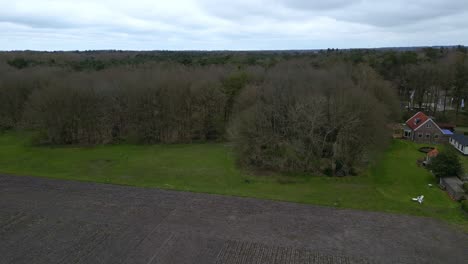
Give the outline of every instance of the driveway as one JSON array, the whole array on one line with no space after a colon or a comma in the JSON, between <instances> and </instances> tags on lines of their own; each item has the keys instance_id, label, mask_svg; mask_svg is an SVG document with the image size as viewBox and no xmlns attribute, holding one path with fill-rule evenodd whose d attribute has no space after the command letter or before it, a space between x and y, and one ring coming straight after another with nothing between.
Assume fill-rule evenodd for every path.
<instances>
[{"instance_id":1,"label":"driveway","mask_svg":"<svg viewBox=\"0 0 468 264\"><path fill-rule=\"evenodd\" d=\"M426 218L390 214L338 209L291 203L213 195L68 181L1 175L0 180L0 263L206 263L449 263L468 263L468 235L440 221Z\"/></svg>"}]
</instances>

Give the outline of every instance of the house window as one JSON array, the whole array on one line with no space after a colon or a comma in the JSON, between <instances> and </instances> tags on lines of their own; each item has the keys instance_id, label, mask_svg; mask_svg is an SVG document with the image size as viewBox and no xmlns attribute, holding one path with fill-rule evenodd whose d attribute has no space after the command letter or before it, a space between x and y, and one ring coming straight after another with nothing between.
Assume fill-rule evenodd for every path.
<instances>
[{"instance_id":1,"label":"house window","mask_svg":"<svg viewBox=\"0 0 468 264\"><path fill-rule=\"evenodd\" d=\"M431 128L433 126L429 123L427 124L426 125L427 128Z\"/></svg>"},{"instance_id":2,"label":"house window","mask_svg":"<svg viewBox=\"0 0 468 264\"><path fill-rule=\"evenodd\" d=\"M422 138L423 136L422 132L421 134L420 132L418 135L419 138Z\"/></svg>"},{"instance_id":3,"label":"house window","mask_svg":"<svg viewBox=\"0 0 468 264\"><path fill-rule=\"evenodd\" d=\"M437 135L436 133L434 136L434 139L438 139L439 137L438 133Z\"/></svg>"},{"instance_id":4,"label":"house window","mask_svg":"<svg viewBox=\"0 0 468 264\"><path fill-rule=\"evenodd\" d=\"M426 133L426 139L429 139L430 138L430 134L428 133Z\"/></svg>"}]
</instances>

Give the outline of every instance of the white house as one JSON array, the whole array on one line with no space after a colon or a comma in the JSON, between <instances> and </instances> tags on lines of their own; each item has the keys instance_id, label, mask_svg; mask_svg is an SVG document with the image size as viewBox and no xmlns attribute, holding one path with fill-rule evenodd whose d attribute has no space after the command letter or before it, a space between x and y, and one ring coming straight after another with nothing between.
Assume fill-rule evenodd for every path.
<instances>
[{"instance_id":1,"label":"white house","mask_svg":"<svg viewBox=\"0 0 468 264\"><path fill-rule=\"evenodd\" d=\"M464 135L460 134L454 134L450 137L449 142L449 143L459 151L465 155L468 155L468 137Z\"/></svg>"}]
</instances>

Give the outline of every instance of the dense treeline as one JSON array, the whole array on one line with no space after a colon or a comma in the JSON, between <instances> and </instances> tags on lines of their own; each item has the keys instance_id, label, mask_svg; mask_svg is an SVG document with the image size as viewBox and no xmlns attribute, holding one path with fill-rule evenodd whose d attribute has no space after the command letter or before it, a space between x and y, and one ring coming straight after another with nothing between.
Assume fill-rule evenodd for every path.
<instances>
[{"instance_id":1,"label":"dense treeline","mask_svg":"<svg viewBox=\"0 0 468 264\"><path fill-rule=\"evenodd\" d=\"M146 143L184 143L223 140L232 140L242 164L259 169L344 175L354 174L384 147L389 137L385 124L400 120L400 104L423 107L435 113L434 103L443 98L455 97L455 106L468 92L466 75L467 66L466 53L463 48L451 49L429 49L401 52L368 50L305 52L88 52L52 53L28 52L0 53L0 129L31 129L40 132L39 142L47 144L103 144L123 142Z\"/></svg>"},{"instance_id":2,"label":"dense treeline","mask_svg":"<svg viewBox=\"0 0 468 264\"><path fill-rule=\"evenodd\" d=\"M345 57L350 61L357 61L368 64L376 70L385 79L393 83L398 93L401 102L407 110L404 116L410 116L415 111L422 110L434 116L441 120L457 123L457 117L462 107L462 103L468 99L468 67L467 48L462 46L450 48L426 48L401 52L393 50L382 52L373 52L357 51L349 52ZM455 118L445 115L449 111L455 111Z\"/></svg>"},{"instance_id":3,"label":"dense treeline","mask_svg":"<svg viewBox=\"0 0 468 264\"><path fill-rule=\"evenodd\" d=\"M41 131L44 143L63 144L98 144L116 142L123 140L142 143L161 143L190 142L194 140L214 140L223 138L225 128L231 114L234 97L238 91L242 89L248 79L252 81L256 80L257 68L247 68L242 70L214 67L198 68L196 69L178 65L161 65L156 67L147 68L116 68L95 72L72 72L52 69L41 75L39 79L26 86L3 84L2 91L8 95L3 99L7 102L1 124L2 128L10 128L16 125ZM5 80L12 78L18 82L22 82L16 72L12 76L6 75ZM12 86L21 88L15 89L14 97L10 97Z\"/></svg>"},{"instance_id":4,"label":"dense treeline","mask_svg":"<svg viewBox=\"0 0 468 264\"><path fill-rule=\"evenodd\" d=\"M294 58L315 57L316 53L291 51L285 52L263 51L254 52L250 51L239 51L235 52L229 51L213 51L209 52L197 51L152 51L144 52L122 51L103 51L49 52L21 51L23 52L0 52L0 61L4 61L10 66L18 69L22 69L40 66L68 68L76 71L97 70L97 71L118 66L136 66L144 64L168 62L180 64L187 66L225 65L227 64L246 65L252 66L257 65L266 67L273 65L277 62Z\"/></svg>"}]
</instances>

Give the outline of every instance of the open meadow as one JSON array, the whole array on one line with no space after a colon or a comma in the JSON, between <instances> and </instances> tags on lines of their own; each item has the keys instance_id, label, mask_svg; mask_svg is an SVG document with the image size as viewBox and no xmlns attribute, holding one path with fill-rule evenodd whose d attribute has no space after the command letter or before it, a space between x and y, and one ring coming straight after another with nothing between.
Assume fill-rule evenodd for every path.
<instances>
[{"instance_id":1,"label":"open meadow","mask_svg":"<svg viewBox=\"0 0 468 264\"><path fill-rule=\"evenodd\" d=\"M437 218L468 228L468 217L460 208L460 204L451 200L446 194L437 187L436 179L426 170L416 165L416 160L424 155L416 150L421 146L405 141L394 141L384 155L364 176L333 177L302 175L282 175L278 174L256 175L237 168L230 144L220 143L159 145L127 145L123 144L92 147L53 147L35 146L31 144L33 136L28 133L9 132L0 135L0 173L6 174L38 176L52 178L168 189L279 200L343 208L349 208L407 214ZM421 206L410 199L419 195L425 195L425 201Z\"/></svg>"}]
</instances>

